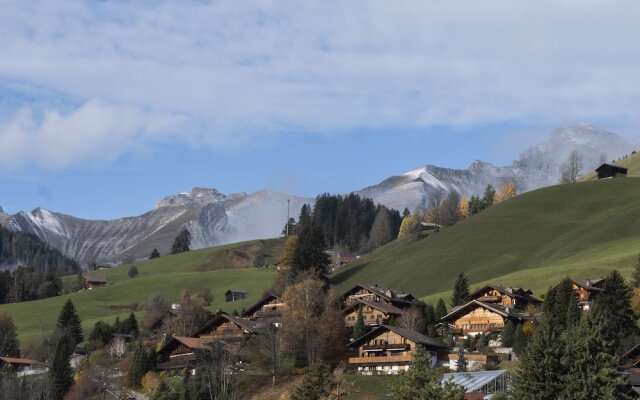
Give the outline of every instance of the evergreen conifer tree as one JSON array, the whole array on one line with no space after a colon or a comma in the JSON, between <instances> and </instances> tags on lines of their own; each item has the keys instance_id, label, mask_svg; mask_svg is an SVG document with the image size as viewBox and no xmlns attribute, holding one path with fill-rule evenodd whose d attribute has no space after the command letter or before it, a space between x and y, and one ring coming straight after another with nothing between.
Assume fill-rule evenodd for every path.
<instances>
[{"instance_id":1,"label":"evergreen conifer tree","mask_svg":"<svg viewBox=\"0 0 640 400\"><path fill-rule=\"evenodd\" d=\"M442 318L447 315L447 309L445 304L442 298L440 298L437 303L436 306L435 311L435 315L437 322L443 322Z\"/></svg>"},{"instance_id":2,"label":"evergreen conifer tree","mask_svg":"<svg viewBox=\"0 0 640 400\"><path fill-rule=\"evenodd\" d=\"M53 348L48 371L50 383L48 399L55 400L62 400L73 384L73 369L71 368L70 361L74 346L74 340L71 334L64 330L59 330L54 335L54 339L51 344Z\"/></svg>"},{"instance_id":3,"label":"evergreen conifer tree","mask_svg":"<svg viewBox=\"0 0 640 400\"><path fill-rule=\"evenodd\" d=\"M505 324L504 328L501 334L501 343L503 347L513 347L515 330L516 330L515 324L510 320L508 320Z\"/></svg>"},{"instance_id":4,"label":"evergreen conifer tree","mask_svg":"<svg viewBox=\"0 0 640 400\"><path fill-rule=\"evenodd\" d=\"M464 388L449 382L440 383L440 374L431 367L431 358L427 352L421 346L417 346L413 355L412 363L408 371L399 377L391 388L389 397L393 400L462 400L464 397Z\"/></svg>"},{"instance_id":5,"label":"evergreen conifer tree","mask_svg":"<svg viewBox=\"0 0 640 400\"><path fill-rule=\"evenodd\" d=\"M469 285L468 281L463 272L460 272L454 286L452 298L451 303L453 307L459 306L464 304L466 299L468 298L470 293L469 290Z\"/></svg>"},{"instance_id":6,"label":"evergreen conifer tree","mask_svg":"<svg viewBox=\"0 0 640 400\"><path fill-rule=\"evenodd\" d=\"M293 400L319 400L327 393L327 387L330 378L329 374L328 367L322 364L318 364L311 369L305 376L302 385L298 388L291 398Z\"/></svg>"},{"instance_id":7,"label":"evergreen conifer tree","mask_svg":"<svg viewBox=\"0 0 640 400\"><path fill-rule=\"evenodd\" d=\"M191 242L191 234L186 228L182 228L182 229L174 241L171 251L172 254L176 254L189 251Z\"/></svg>"},{"instance_id":8,"label":"evergreen conifer tree","mask_svg":"<svg viewBox=\"0 0 640 400\"><path fill-rule=\"evenodd\" d=\"M638 254L634 268L632 279L633 287L636 288L640 288L640 254Z\"/></svg>"},{"instance_id":9,"label":"evergreen conifer tree","mask_svg":"<svg viewBox=\"0 0 640 400\"><path fill-rule=\"evenodd\" d=\"M357 339L364 335L365 333L365 327L362 310L362 305L360 305L358 309L357 317L356 322L353 328L353 339Z\"/></svg>"},{"instance_id":10,"label":"evergreen conifer tree","mask_svg":"<svg viewBox=\"0 0 640 400\"><path fill-rule=\"evenodd\" d=\"M516 355L521 356L525 352L527 345L527 337L523 329L523 324L518 324L514 331L513 335L513 339L512 348Z\"/></svg>"},{"instance_id":11,"label":"evergreen conifer tree","mask_svg":"<svg viewBox=\"0 0 640 400\"><path fill-rule=\"evenodd\" d=\"M482 200L482 205L484 209L485 209L492 206L495 202L496 192L492 185L488 184L485 190Z\"/></svg>"},{"instance_id":12,"label":"evergreen conifer tree","mask_svg":"<svg viewBox=\"0 0 640 400\"><path fill-rule=\"evenodd\" d=\"M325 245L322 233L310 224L300 232L297 244L294 250L293 259L293 270L295 270L294 276L299 272L310 270L312 269L321 274L325 274L330 263L329 256L325 253Z\"/></svg>"},{"instance_id":13,"label":"evergreen conifer tree","mask_svg":"<svg viewBox=\"0 0 640 400\"><path fill-rule=\"evenodd\" d=\"M465 357L464 348L465 347L461 344L460 343L458 350L458 356L456 368L456 372L467 372L468 370L468 362Z\"/></svg>"},{"instance_id":14,"label":"evergreen conifer tree","mask_svg":"<svg viewBox=\"0 0 640 400\"><path fill-rule=\"evenodd\" d=\"M156 247L154 248L151 253L149 257L149 259L154 259L160 257L160 254Z\"/></svg>"},{"instance_id":15,"label":"evergreen conifer tree","mask_svg":"<svg viewBox=\"0 0 640 400\"><path fill-rule=\"evenodd\" d=\"M134 313L132 312L129 316L124 322L123 320L123 333L133 335L134 337L138 335L139 329L138 323Z\"/></svg>"},{"instance_id":16,"label":"evergreen conifer tree","mask_svg":"<svg viewBox=\"0 0 640 400\"><path fill-rule=\"evenodd\" d=\"M73 344L74 346L82 342L84 339L81 323L81 321L76 311L76 309L70 298L64 305L58 317L57 322L57 326L58 328L67 330L73 339L74 343Z\"/></svg>"},{"instance_id":17,"label":"evergreen conifer tree","mask_svg":"<svg viewBox=\"0 0 640 400\"><path fill-rule=\"evenodd\" d=\"M0 313L0 356L5 357L20 357L20 351L19 342L17 336L16 328L11 317Z\"/></svg>"},{"instance_id":18,"label":"evergreen conifer tree","mask_svg":"<svg viewBox=\"0 0 640 400\"><path fill-rule=\"evenodd\" d=\"M134 348L133 358L132 363L129 370L129 381L130 385L134 388L139 388L143 377L146 372L147 356L146 352L142 344L139 341Z\"/></svg>"}]
</instances>

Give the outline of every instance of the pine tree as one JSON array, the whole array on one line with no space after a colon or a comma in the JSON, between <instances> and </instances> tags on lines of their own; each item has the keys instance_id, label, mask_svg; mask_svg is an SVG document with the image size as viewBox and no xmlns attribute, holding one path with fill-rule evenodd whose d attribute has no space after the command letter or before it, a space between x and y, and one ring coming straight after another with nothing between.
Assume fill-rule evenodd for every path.
<instances>
[{"instance_id":1,"label":"pine tree","mask_svg":"<svg viewBox=\"0 0 640 400\"><path fill-rule=\"evenodd\" d=\"M458 352L458 356L456 368L456 372L467 372L468 370L468 362L465 357L464 351L464 347L463 345L459 345Z\"/></svg>"},{"instance_id":2,"label":"pine tree","mask_svg":"<svg viewBox=\"0 0 640 400\"><path fill-rule=\"evenodd\" d=\"M325 253L325 245L322 233L317 229L309 225L301 231L294 251L293 257L294 277L299 272L310 270L312 269L321 274L325 274L330 263L329 256Z\"/></svg>"},{"instance_id":3,"label":"pine tree","mask_svg":"<svg viewBox=\"0 0 640 400\"><path fill-rule=\"evenodd\" d=\"M138 335L139 329L138 323L134 313L132 312L126 320L122 322L123 326L123 333L133 335L134 337Z\"/></svg>"},{"instance_id":4,"label":"pine tree","mask_svg":"<svg viewBox=\"0 0 640 400\"><path fill-rule=\"evenodd\" d=\"M58 317L57 322L57 328L64 329L68 330L72 337L74 342L73 344L74 346L82 342L84 339L81 323L81 321L76 311L76 308L70 298L64 305Z\"/></svg>"},{"instance_id":5,"label":"pine tree","mask_svg":"<svg viewBox=\"0 0 640 400\"><path fill-rule=\"evenodd\" d=\"M481 199L482 203L484 209L488 208L494 205L496 196L496 192L492 185L488 184L485 190L482 200Z\"/></svg>"},{"instance_id":6,"label":"pine tree","mask_svg":"<svg viewBox=\"0 0 640 400\"><path fill-rule=\"evenodd\" d=\"M71 355L74 347L73 336L63 330L59 330L56 334L52 344L53 348L52 355L49 364L49 378L50 382L48 399L53 400L63 400L64 396L69 390L73 384L73 370L70 364Z\"/></svg>"},{"instance_id":7,"label":"pine tree","mask_svg":"<svg viewBox=\"0 0 640 400\"><path fill-rule=\"evenodd\" d=\"M469 289L469 285L468 281L463 272L460 272L454 286L452 298L451 303L453 307L459 306L464 304L466 299L468 298L470 294Z\"/></svg>"},{"instance_id":8,"label":"pine tree","mask_svg":"<svg viewBox=\"0 0 640 400\"><path fill-rule=\"evenodd\" d=\"M511 320L508 320L505 325L503 330L501 334L501 343L503 347L513 347L514 341L514 336L516 328L514 324Z\"/></svg>"},{"instance_id":9,"label":"pine tree","mask_svg":"<svg viewBox=\"0 0 640 400\"><path fill-rule=\"evenodd\" d=\"M160 254L156 247L154 248L151 253L149 257L149 259L153 259L161 257L160 256Z\"/></svg>"},{"instance_id":10,"label":"pine tree","mask_svg":"<svg viewBox=\"0 0 640 400\"><path fill-rule=\"evenodd\" d=\"M518 324L514 331L513 336L513 341L512 348L516 355L521 356L525 352L527 345L527 337L523 329L523 324Z\"/></svg>"},{"instance_id":11,"label":"pine tree","mask_svg":"<svg viewBox=\"0 0 640 400\"><path fill-rule=\"evenodd\" d=\"M391 386L389 397L393 400L462 400L464 397L464 388L450 382L440 383L440 374L431 367L431 358L422 346L417 346L414 352L411 366L408 371L397 378L395 384Z\"/></svg>"},{"instance_id":12,"label":"pine tree","mask_svg":"<svg viewBox=\"0 0 640 400\"><path fill-rule=\"evenodd\" d=\"M358 310L356 322L353 328L353 339L357 339L364 335L365 331L365 327L362 310L362 305L358 306Z\"/></svg>"},{"instance_id":13,"label":"pine tree","mask_svg":"<svg viewBox=\"0 0 640 400\"><path fill-rule=\"evenodd\" d=\"M131 266L128 271L128 276L131 278L133 278L137 276L139 271L138 270L136 266L134 265L135 266Z\"/></svg>"},{"instance_id":14,"label":"pine tree","mask_svg":"<svg viewBox=\"0 0 640 400\"><path fill-rule=\"evenodd\" d=\"M0 356L7 357L20 357L20 351L19 342L17 336L16 328L11 317L0 313Z\"/></svg>"},{"instance_id":15,"label":"pine tree","mask_svg":"<svg viewBox=\"0 0 640 400\"><path fill-rule=\"evenodd\" d=\"M139 388L143 377L146 372L147 356L145 349L141 343L137 343L134 348L133 359L132 363L129 370L129 381L130 385L134 388Z\"/></svg>"},{"instance_id":16,"label":"pine tree","mask_svg":"<svg viewBox=\"0 0 640 400\"><path fill-rule=\"evenodd\" d=\"M445 304L442 298L440 298L436 304L435 313L436 320L439 322L443 322L442 318L447 315L447 309Z\"/></svg>"},{"instance_id":17,"label":"pine tree","mask_svg":"<svg viewBox=\"0 0 640 400\"><path fill-rule=\"evenodd\" d=\"M634 268L632 279L633 287L636 288L640 288L640 254L638 254Z\"/></svg>"},{"instance_id":18,"label":"pine tree","mask_svg":"<svg viewBox=\"0 0 640 400\"><path fill-rule=\"evenodd\" d=\"M304 377L302 385L298 388L291 398L293 400L320 400L326 393L330 377L328 367L322 364L318 364L311 369Z\"/></svg>"},{"instance_id":19,"label":"pine tree","mask_svg":"<svg viewBox=\"0 0 640 400\"><path fill-rule=\"evenodd\" d=\"M171 251L172 254L176 254L189 251L191 242L191 234L186 228L182 228L182 229L174 241Z\"/></svg>"}]
</instances>

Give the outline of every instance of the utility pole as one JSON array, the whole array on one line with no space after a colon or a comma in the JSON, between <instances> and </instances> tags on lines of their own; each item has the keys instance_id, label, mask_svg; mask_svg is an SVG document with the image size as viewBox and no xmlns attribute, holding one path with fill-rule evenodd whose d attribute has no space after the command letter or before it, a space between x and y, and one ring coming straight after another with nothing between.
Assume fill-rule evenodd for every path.
<instances>
[{"instance_id":1,"label":"utility pole","mask_svg":"<svg viewBox=\"0 0 640 400\"><path fill-rule=\"evenodd\" d=\"M289 229L290 211L289 213L290 207L290 199L287 199L287 213L286 230L286 237L290 236L289 235Z\"/></svg>"}]
</instances>

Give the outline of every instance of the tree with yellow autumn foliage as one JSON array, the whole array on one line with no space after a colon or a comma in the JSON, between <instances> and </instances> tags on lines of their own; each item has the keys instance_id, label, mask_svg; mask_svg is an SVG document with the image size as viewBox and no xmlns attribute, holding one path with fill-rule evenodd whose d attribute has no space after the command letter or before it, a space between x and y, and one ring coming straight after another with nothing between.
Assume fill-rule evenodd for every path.
<instances>
[{"instance_id":1,"label":"tree with yellow autumn foliage","mask_svg":"<svg viewBox=\"0 0 640 400\"><path fill-rule=\"evenodd\" d=\"M462 218L463 219L467 218L470 214L469 205L469 199L465 197L463 197L460 201L458 209L459 209L459 214Z\"/></svg>"},{"instance_id":2,"label":"tree with yellow autumn foliage","mask_svg":"<svg viewBox=\"0 0 640 400\"><path fill-rule=\"evenodd\" d=\"M517 196L517 192L515 184L511 181L500 186L498 193L495 200L495 203L499 203Z\"/></svg>"}]
</instances>

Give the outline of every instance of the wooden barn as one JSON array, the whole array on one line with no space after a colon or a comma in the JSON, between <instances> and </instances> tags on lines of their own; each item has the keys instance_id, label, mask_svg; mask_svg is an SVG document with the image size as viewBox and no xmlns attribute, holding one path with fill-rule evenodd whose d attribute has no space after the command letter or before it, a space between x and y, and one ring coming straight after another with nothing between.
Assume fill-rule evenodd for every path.
<instances>
[{"instance_id":1,"label":"wooden barn","mask_svg":"<svg viewBox=\"0 0 640 400\"><path fill-rule=\"evenodd\" d=\"M628 169L626 168L613 165L605 163L598 167L596 171L598 178L599 179L611 178L626 177L628 173Z\"/></svg>"},{"instance_id":2,"label":"wooden barn","mask_svg":"<svg viewBox=\"0 0 640 400\"><path fill-rule=\"evenodd\" d=\"M340 299L343 309L348 307L355 303L357 303L361 300L371 301L377 303L387 303L401 309L406 309L415 304L415 298L410 294L395 290L380 287L376 285L371 286L369 285L358 284L344 293Z\"/></svg>"},{"instance_id":3,"label":"wooden barn","mask_svg":"<svg viewBox=\"0 0 640 400\"><path fill-rule=\"evenodd\" d=\"M83 289L88 290L90 290L96 287L105 286L108 282L105 278L94 276L90 276L84 275L83 278L82 283Z\"/></svg>"},{"instance_id":4,"label":"wooden barn","mask_svg":"<svg viewBox=\"0 0 640 400\"><path fill-rule=\"evenodd\" d=\"M345 315L345 326L350 328L356 325L359 309L362 309L363 323L364 321L365 326L376 326L389 323L390 319L394 317L397 318L403 315L404 311L388 303L381 303L363 299L362 299L357 302L354 302L343 310L343 314Z\"/></svg>"},{"instance_id":5,"label":"wooden barn","mask_svg":"<svg viewBox=\"0 0 640 400\"><path fill-rule=\"evenodd\" d=\"M195 338L179 336L173 336L158 352L159 361L156 367L161 370L194 367L197 359L196 350L208 350L212 348L208 344L212 341L199 338Z\"/></svg>"},{"instance_id":6,"label":"wooden barn","mask_svg":"<svg viewBox=\"0 0 640 400\"><path fill-rule=\"evenodd\" d=\"M282 313L286 305L280 297L272 293L269 293L255 304L244 312L243 317L256 321L261 321L273 323L280 323L282 319Z\"/></svg>"},{"instance_id":7,"label":"wooden barn","mask_svg":"<svg viewBox=\"0 0 640 400\"><path fill-rule=\"evenodd\" d=\"M348 367L363 375L393 375L408 370L412 362L412 356L417 346L423 346L430 355L432 360L432 366L436 367L438 360L438 352L444 351L445 346L432 339L414 331L393 326L382 325L352 342L348 346L350 350L350 355L348 359Z\"/></svg>"},{"instance_id":8,"label":"wooden barn","mask_svg":"<svg viewBox=\"0 0 640 400\"><path fill-rule=\"evenodd\" d=\"M469 296L469 300L477 300L486 303L498 304L507 307L514 307L520 309L524 309L529 305L539 306L542 302L532 296L533 292L522 288L502 287L492 285L488 285L481 288Z\"/></svg>"},{"instance_id":9,"label":"wooden barn","mask_svg":"<svg viewBox=\"0 0 640 400\"><path fill-rule=\"evenodd\" d=\"M248 292L240 290L236 290L230 289L225 293L225 296L226 302L231 302L239 300L244 299L248 296Z\"/></svg>"},{"instance_id":10,"label":"wooden barn","mask_svg":"<svg viewBox=\"0 0 640 400\"><path fill-rule=\"evenodd\" d=\"M521 323L534 318L522 310L512 306L510 307L495 303L488 303L476 300L471 301L459 307L452 309L442 320L450 323L456 327L454 333L462 337L473 336L481 334L501 333L508 319L516 323Z\"/></svg>"},{"instance_id":11,"label":"wooden barn","mask_svg":"<svg viewBox=\"0 0 640 400\"><path fill-rule=\"evenodd\" d=\"M200 338L208 340L222 340L231 342L235 341L239 341L243 339L257 334L262 327L267 325L262 322L253 320L243 317L239 317L223 313L211 320L200 329L197 334Z\"/></svg>"}]
</instances>

